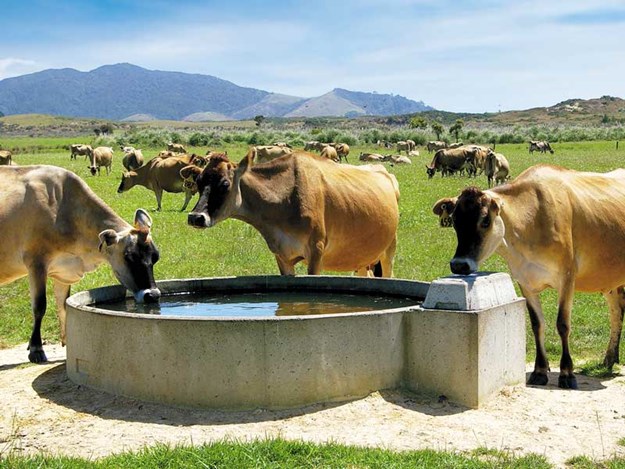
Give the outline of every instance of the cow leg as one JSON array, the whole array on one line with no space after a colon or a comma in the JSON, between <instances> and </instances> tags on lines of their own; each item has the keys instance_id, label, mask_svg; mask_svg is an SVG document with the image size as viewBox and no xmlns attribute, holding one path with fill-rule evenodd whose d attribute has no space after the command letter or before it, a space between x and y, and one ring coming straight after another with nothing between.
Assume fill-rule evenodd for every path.
<instances>
[{"instance_id":1,"label":"cow leg","mask_svg":"<svg viewBox=\"0 0 625 469\"><path fill-rule=\"evenodd\" d=\"M545 347L545 320L538 294L533 293L529 293L521 286L522 295L526 298L527 307L534 337L536 349L535 367L528 380L528 384L533 385L546 385L548 381L547 372L550 370Z\"/></svg>"},{"instance_id":2,"label":"cow leg","mask_svg":"<svg viewBox=\"0 0 625 469\"><path fill-rule=\"evenodd\" d=\"M391 278L393 275L393 264L394 258L396 251L396 246L397 242L396 237L389 247L385 250L380 259L381 277L386 277Z\"/></svg>"},{"instance_id":3,"label":"cow leg","mask_svg":"<svg viewBox=\"0 0 625 469\"><path fill-rule=\"evenodd\" d=\"M188 204L192 197L192 195L191 191L189 191L185 190L185 200L183 205L181 209L181 212L186 210L185 209L187 208Z\"/></svg>"},{"instance_id":4,"label":"cow leg","mask_svg":"<svg viewBox=\"0 0 625 469\"><path fill-rule=\"evenodd\" d=\"M163 191L160 187L158 187L154 189L154 190L157 202L157 211L161 211L161 203Z\"/></svg>"},{"instance_id":5,"label":"cow leg","mask_svg":"<svg viewBox=\"0 0 625 469\"><path fill-rule=\"evenodd\" d=\"M320 230L316 230L312 235L310 241L309 248L310 254L308 266L308 275L319 275L322 270L322 259L325 248L325 242L323 241L325 238L325 233Z\"/></svg>"},{"instance_id":6,"label":"cow leg","mask_svg":"<svg viewBox=\"0 0 625 469\"><path fill-rule=\"evenodd\" d=\"M620 363L619 358L619 349L625 309L625 291L623 286L603 294L607 301L610 311L610 339L603 363L610 371L615 363Z\"/></svg>"},{"instance_id":7,"label":"cow leg","mask_svg":"<svg viewBox=\"0 0 625 469\"><path fill-rule=\"evenodd\" d=\"M33 328L30 340L28 345L29 355L29 362L36 363L46 362L47 358L44 351L41 336L41 326L43 317L44 317L47 305L46 298L46 287L47 269L41 264L35 264L29 268L29 286L33 316Z\"/></svg>"},{"instance_id":8,"label":"cow leg","mask_svg":"<svg viewBox=\"0 0 625 469\"><path fill-rule=\"evenodd\" d=\"M54 292L55 300L57 308L57 315L59 322L61 337L61 343L64 347L66 344L66 309L65 302L69 295L71 285L61 283L57 279L54 282Z\"/></svg>"},{"instance_id":9,"label":"cow leg","mask_svg":"<svg viewBox=\"0 0 625 469\"><path fill-rule=\"evenodd\" d=\"M557 329L561 339L562 349L562 354L560 364L560 372L558 386L564 389L577 389L578 387L576 378L573 373L573 364L569 348L569 340L571 321L571 313L573 301L574 285L572 281L565 285L559 295L559 301L557 323Z\"/></svg>"}]
</instances>

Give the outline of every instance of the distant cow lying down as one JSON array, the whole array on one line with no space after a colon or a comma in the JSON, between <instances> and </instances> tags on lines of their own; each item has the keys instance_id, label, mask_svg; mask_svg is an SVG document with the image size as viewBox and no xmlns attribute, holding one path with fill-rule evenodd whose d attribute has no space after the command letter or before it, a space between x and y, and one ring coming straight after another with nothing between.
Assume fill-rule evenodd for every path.
<instances>
[{"instance_id":1,"label":"distant cow lying down","mask_svg":"<svg viewBox=\"0 0 625 469\"><path fill-rule=\"evenodd\" d=\"M46 280L52 278L61 332L61 342L65 344L65 301L69 295L71 285L82 279L85 273L92 271L103 262L108 262L118 280L131 291L138 302L158 301L160 294L153 279L153 264L157 262L159 253L150 236L151 218L143 209L136 210L134 227L125 222L94 193L83 180L70 171L54 166L37 166L15 167L0 167L0 239L11 240L0 247L0 285L28 276L34 323L29 345L29 360L36 363L47 361L43 348L40 329L46 309Z\"/></svg>"},{"instance_id":2,"label":"distant cow lying down","mask_svg":"<svg viewBox=\"0 0 625 469\"><path fill-rule=\"evenodd\" d=\"M322 270L343 271L356 271L361 275L367 275L371 265L376 275L391 277L399 216L398 207L399 189L396 179L381 165L365 165L361 166L339 165L313 154L298 151L267 163L253 165L255 153L252 149L238 165L224 156L213 158L195 180L201 197L188 217L188 224L198 228L208 228L227 218L236 218L251 224L259 231L275 256L281 275L294 275L297 262L303 261L308 264L308 274L319 274Z\"/></svg>"}]
</instances>

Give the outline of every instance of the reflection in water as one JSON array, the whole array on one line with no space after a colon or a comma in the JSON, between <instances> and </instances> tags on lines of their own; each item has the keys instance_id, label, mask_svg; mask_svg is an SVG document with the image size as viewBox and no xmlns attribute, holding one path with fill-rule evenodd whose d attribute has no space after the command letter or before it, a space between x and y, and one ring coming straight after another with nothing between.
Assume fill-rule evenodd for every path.
<instances>
[{"instance_id":1,"label":"reflection in water","mask_svg":"<svg viewBox=\"0 0 625 469\"><path fill-rule=\"evenodd\" d=\"M261 293L242 293L222 295L190 294L164 295L158 304L138 304L131 298L116 302L98 303L96 307L116 311L173 316L238 317L259 317L350 313L404 307L420 303L413 298L408 298L376 295L322 292L265 292Z\"/></svg>"}]
</instances>

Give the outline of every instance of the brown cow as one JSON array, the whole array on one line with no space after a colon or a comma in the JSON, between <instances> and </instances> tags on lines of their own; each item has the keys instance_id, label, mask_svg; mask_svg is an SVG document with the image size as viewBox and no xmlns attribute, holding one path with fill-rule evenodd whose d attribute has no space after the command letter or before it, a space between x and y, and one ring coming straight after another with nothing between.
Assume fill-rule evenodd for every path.
<instances>
[{"instance_id":1,"label":"brown cow","mask_svg":"<svg viewBox=\"0 0 625 469\"><path fill-rule=\"evenodd\" d=\"M344 143L336 143L331 145L336 149L336 151L339 159L339 163L344 157L346 164L348 161L348 157L350 150L350 148L348 144Z\"/></svg>"},{"instance_id":2,"label":"brown cow","mask_svg":"<svg viewBox=\"0 0 625 469\"><path fill-rule=\"evenodd\" d=\"M12 165L12 155L11 151L7 150L0 150L0 165Z\"/></svg>"},{"instance_id":3,"label":"brown cow","mask_svg":"<svg viewBox=\"0 0 625 469\"><path fill-rule=\"evenodd\" d=\"M176 153L186 153L186 151L185 147L181 144L170 142L167 145L167 151L170 151Z\"/></svg>"},{"instance_id":4,"label":"brown cow","mask_svg":"<svg viewBox=\"0 0 625 469\"><path fill-rule=\"evenodd\" d=\"M137 169L144 164L144 160L141 149L134 149L126 151L122 160L122 163L125 169L129 171Z\"/></svg>"},{"instance_id":5,"label":"brown cow","mask_svg":"<svg viewBox=\"0 0 625 469\"><path fill-rule=\"evenodd\" d=\"M29 360L36 363L48 360L43 349L40 328L46 309L46 278L54 279L53 286L61 332L61 342L65 344L65 301L69 295L71 285L82 279L85 273L92 271L103 262L108 262L118 280L133 293L137 302L157 301L160 295L153 278L153 265L158 259L158 251L150 237L151 218L142 208L135 212L134 227L125 222L94 193L83 180L70 171L54 166L0 167L1 192L0 203L0 239L10 239L9 243L0 243L0 285L28 276L34 320L33 330L29 343Z\"/></svg>"},{"instance_id":6,"label":"brown cow","mask_svg":"<svg viewBox=\"0 0 625 469\"><path fill-rule=\"evenodd\" d=\"M619 361L619 347L624 311L625 259L620 250L625 243L625 221L620 212L625 203L625 170L620 169L604 174L574 171L549 165L537 165L528 169L510 183L483 191L476 188L465 189L458 197L441 199L434 206L434 213L441 217L441 225L454 225L458 241L457 248L450 265L453 273L465 275L475 272L483 261L496 252L505 259L513 277L517 280L526 299L536 345L535 367L529 379L528 384L545 385L548 380L549 365L545 348L545 322L539 295L545 288L555 288L558 293L558 309L557 328L562 344L559 383L560 388L578 388L568 347L574 291L602 292L610 308L610 339L603 364L610 369Z\"/></svg>"},{"instance_id":7,"label":"brown cow","mask_svg":"<svg viewBox=\"0 0 625 469\"><path fill-rule=\"evenodd\" d=\"M256 160L259 163L269 161L291 153L292 152L291 148L278 146L268 145L261 145L259 146L255 146L254 148L257 153Z\"/></svg>"},{"instance_id":8,"label":"brown cow","mask_svg":"<svg viewBox=\"0 0 625 469\"><path fill-rule=\"evenodd\" d=\"M92 155L93 149L91 145L79 144L71 144L70 147L70 159L76 159L77 155L84 155L86 159Z\"/></svg>"},{"instance_id":9,"label":"brown cow","mask_svg":"<svg viewBox=\"0 0 625 469\"><path fill-rule=\"evenodd\" d=\"M330 145L326 145L321 151L320 156L327 159L331 160L335 162L340 162L339 157L336 148Z\"/></svg>"},{"instance_id":10,"label":"brown cow","mask_svg":"<svg viewBox=\"0 0 625 469\"><path fill-rule=\"evenodd\" d=\"M471 152L459 147L458 149L443 149L436 151L436 152L429 166L426 163L426 172L430 180L438 170L443 177L462 171L467 167L467 159L470 155Z\"/></svg>"},{"instance_id":11,"label":"brown cow","mask_svg":"<svg viewBox=\"0 0 625 469\"><path fill-rule=\"evenodd\" d=\"M180 175L180 170L191 163L191 157L184 155L180 157L174 157L164 158L156 157L149 161L143 166L133 171L123 173L117 192L122 193L129 190L136 185L142 186L154 192L157 200L157 210L161 211L161 203L163 191L174 193L185 192L185 200L183 205L181 211L185 210L194 192L189 189L185 189L182 178Z\"/></svg>"},{"instance_id":12,"label":"brown cow","mask_svg":"<svg viewBox=\"0 0 625 469\"><path fill-rule=\"evenodd\" d=\"M385 158L383 155L374 153L365 153L361 152L359 156L359 160L361 161L374 162L381 162L385 160Z\"/></svg>"},{"instance_id":13,"label":"brown cow","mask_svg":"<svg viewBox=\"0 0 625 469\"><path fill-rule=\"evenodd\" d=\"M188 224L198 228L208 228L228 218L239 219L254 226L260 232L275 256L281 275L294 275L296 263L303 261L308 264L308 273L314 275L324 270L341 271L355 271L366 276L369 266L375 265L375 274L391 277L399 216L398 207L399 189L396 179L381 165L354 166L333 164L326 159L307 153L297 152L261 165L253 165L254 151L250 151L238 165L229 161L227 157L213 158L197 179L200 198L193 210L188 216Z\"/></svg>"},{"instance_id":14,"label":"brown cow","mask_svg":"<svg viewBox=\"0 0 625 469\"><path fill-rule=\"evenodd\" d=\"M552 154L554 154L554 150L550 146L549 142L545 141L530 141L529 144L529 152L531 155L534 151L538 151L542 153L546 153L548 151Z\"/></svg>"},{"instance_id":15,"label":"brown cow","mask_svg":"<svg viewBox=\"0 0 625 469\"><path fill-rule=\"evenodd\" d=\"M91 174L95 176L96 172L100 176L100 168L103 166L106 170L106 174L109 175L112 167L113 151L112 147L97 147L91 152L90 159L90 165L89 167Z\"/></svg>"},{"instance_id":16,"label":"brown cow","mask_svg":"<svg viewBox=\"0 0 625 469\"><path fill-rule=\"evenodd\" d=\"M486 174L489 188L493 186L493 181L497 184L501 184L505 182L509 176L510 167L508 161L504 155L500 153L496 153L492 150L489 150L485 160L484 171Z\"/></svg>"}]
</instances>

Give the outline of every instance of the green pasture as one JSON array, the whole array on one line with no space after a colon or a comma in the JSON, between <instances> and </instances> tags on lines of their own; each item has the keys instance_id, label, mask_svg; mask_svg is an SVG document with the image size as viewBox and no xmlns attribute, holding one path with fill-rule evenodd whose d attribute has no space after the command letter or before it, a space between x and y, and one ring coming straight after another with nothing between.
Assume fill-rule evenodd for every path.
<instances>
[{"instance_id":1,"label":"green pasture","mask_svg":"<svg viewBox=\"0 0 625 469\"><path fill-rule=\"evenodd\" d=\"M64 146L74 142L66 138L22 138L0 143L26 149L14 154L14 161L21 165L46 164L61 166L73 171L86 180L96 193L126 220L131 221L135 210L141 207L149 210L153 219L153 236L161 252L161 260L155 267L155 277L160 280L177 278L266 274L278 274L278 269L272 256L258 232L250 226L236 220L228 220L208 230L193 229L186 224L186 212L179 212L183 202L183 194L165 194L163 198L163 212L157 212L154 194L141 186L121 195L116 193L122 172L121 151L117 150L111 175L90 176L84 156L72 161ZM448 263L455 249L455 235L453 230L440 228L431 208L440 197L457 195L465 186L472 185L487 188L485 175L476 178L458 177L442 178L437 174L431 181L426 178L425 166L432 156L420 147L421 156L413 158L412 166L386 166L398 179L401 191L400 208L401 216L394 273L396 277L429 281L450 274ZM614 142L555 143L555 154L528 154L527 144L498 145L496 150L506 155L510 162L513 177L536 163L551 163L578 170L608 171L625 165L625 148L616 151ZM608 342L609 330L607 310L602 295L577 293L575 297L571 343L573 359L578 367L585 363L595 364L602 360ZM23 279L0 288L0 347L7 347L29 340L32 324L27 281ZM557 367L560 353L559 339L555 330L556 298L553 291L543 293L543 300L548 321L547 346L550 359ZM109 267L105 264L73 287L73 292L116 283ZM48 302L48 311L43 324L44 341L55 342L59 337L53 301L50 294ZM247 146L233 144L214 149L227 150L232 159L239 161L246 153ZM482 270L508 271L501 257L494 256L482 266ZM358 164L359 151L379 152L375 146L354 146L349 161ZM528 321L528 361L533 361L533 342ZM157 154L160 148L143 149L144 155L149 158ZM203 155L207 147L187 149ZM300 265L297 273L305 273L305 265Z\"/></svg>"}]
</instances>

